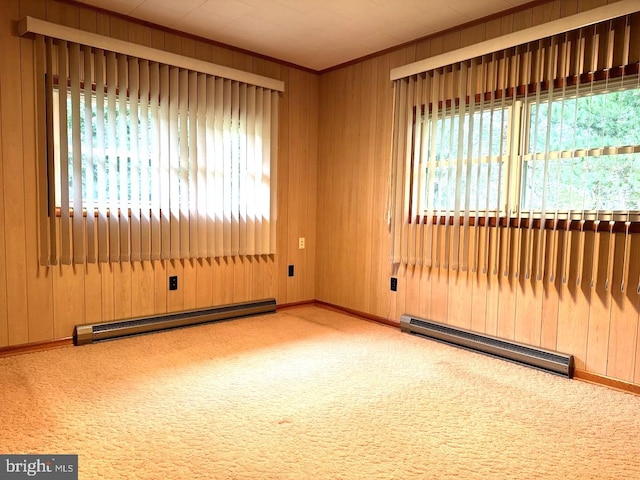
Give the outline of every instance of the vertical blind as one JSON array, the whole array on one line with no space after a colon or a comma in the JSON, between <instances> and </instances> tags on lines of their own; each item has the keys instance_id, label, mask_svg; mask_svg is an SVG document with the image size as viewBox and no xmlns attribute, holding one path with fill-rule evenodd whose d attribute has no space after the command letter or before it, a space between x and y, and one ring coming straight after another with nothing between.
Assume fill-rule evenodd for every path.
<instances>
[{"instance_id":1,"label":"vertical blind","mask_svg":"<svg viewBox=\"0 0 640 480\"><path fill-rule=\"evenodd\" d=\"M640 212L640 111L633 110L640 86L638 74L640 16L634 13L394 80L394 108L392 154L389 184L389 218L392 234L391 263L527 278L569 281L573 271L575 283L603 281L605 288L611 288L617 237L612 232L624 232L621 290L627 289L632 233ZM594 169L609 170L608 164L621 169L616 181L626 179L623 192L619 183L602 193L589 172ZM602 132L606 109L626 105L610 135ZM599 248L602 230L612 233L605 248ZM592 262L590 279L581 278L585 262ZM595 232L593 245L585 246L586 230ZM614 103L608 92L621 92ZM605 262L607 270L600 275L597 268ZM591 122L591 130L585 132L581 125Z\"/></svg>"},{"instance_id":2,"label":"vertical blind","mask_svg":"<svg viewBox=\"0 0 640 480\"><path fill-rule=\"evenodd\" d=\"M278 91L213 75L38 34L36 38L36 71L41 87L37 96L42 106L39 121L47 135L42 148L47 152L46 173L42 175L41 260L43 264L73 264L274 254L276 241L276 169L278 126Z\"/></svg>"}]
</instances>

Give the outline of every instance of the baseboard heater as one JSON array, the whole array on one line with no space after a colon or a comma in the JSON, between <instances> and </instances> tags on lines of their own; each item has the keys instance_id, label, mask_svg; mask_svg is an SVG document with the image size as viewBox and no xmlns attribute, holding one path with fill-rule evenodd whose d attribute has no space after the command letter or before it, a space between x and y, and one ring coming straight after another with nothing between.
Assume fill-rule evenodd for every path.
<instances>
[{"instance_id":1,"label":"baseboard heater","mask_svg":"<svg viewBox=\"0 0 640 480\"><path fill-rule=\"evenodd\" d=\"M490 336L443 324L418 318L406 314L401 317L400 327L403 332L414 334L494 356L570 378L573 376L574 362L573 356Z\"/></svg>"},{"instance_id":2,"label":"baseboard heater","mask_svg":"<svg viewBox=\"0 0 640 480\"><path fill-rule=\"evenodd\" d=\"M76 326L74 330L74 345L83 345L103 340L189 326L241 317L276 312L276 302L274 298L250 302L226 305L218 307L147 317L134 318L119 321Z\"/></svg>"}]
</instances>

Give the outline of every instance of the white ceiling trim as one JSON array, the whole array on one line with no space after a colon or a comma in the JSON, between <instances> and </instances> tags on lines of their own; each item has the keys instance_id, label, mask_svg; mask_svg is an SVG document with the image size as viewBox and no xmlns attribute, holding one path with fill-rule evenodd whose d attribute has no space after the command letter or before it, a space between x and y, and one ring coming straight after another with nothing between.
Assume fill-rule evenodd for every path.
<instances>
[{"instance_id":1,"label":"white ceiling trim","mask_svg":"<svg viewBox=\"0 0 640 480\"><path fill-rule=\"evenodd\" d=\"M407 77L488 54L506 49L551 36L588 26L597 23L640 11L640 0L622 0L617 2L533 27L482 42L406 65L392 69L390 75L392 81Z\"/></svg>"},{"instance_id":2,"label":"white ceiling trim","mask_svg":"<svg viewBox=\"0 0 640 480\"><path fill-rule=\"evenodd\" d=\"M33 33L80 44L173 66L228 79L245 83L281 92L285 91L285 85L283 81L187 57L169 52L131 43L125 41L80 30L26 16L19 21L18 31L21 36L29 33Z\"/></svg>"}]
</instances>

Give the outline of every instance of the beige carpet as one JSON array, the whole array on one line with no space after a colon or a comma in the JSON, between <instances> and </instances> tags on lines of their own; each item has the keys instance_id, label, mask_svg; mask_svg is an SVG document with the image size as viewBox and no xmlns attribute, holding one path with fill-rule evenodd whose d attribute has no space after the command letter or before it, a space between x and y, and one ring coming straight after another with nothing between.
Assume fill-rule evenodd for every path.
<instances>
[{"instance_id":1,"label":"beige carpet","mask_svg":"<svg viewBox=\"0 0 640 480\"><path fill-rule=\"evenodd\" d=\"M0 359L0 453L78 453L81 479L485 479L640 479L640 397L566 379L402 333L397 330L308 305L268 315L90 345Z\"/></svg>"}]
</instances>

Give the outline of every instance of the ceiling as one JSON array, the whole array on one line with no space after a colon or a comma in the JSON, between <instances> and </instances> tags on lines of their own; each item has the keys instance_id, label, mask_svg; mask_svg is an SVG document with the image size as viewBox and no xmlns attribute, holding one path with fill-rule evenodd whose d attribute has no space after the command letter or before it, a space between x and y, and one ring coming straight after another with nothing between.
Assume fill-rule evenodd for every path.
<instances>
[{"instance_id":1,"label":"ceiling","mask_svg":"<svg viewBox=\"0 0 640 480\"><path fill-rule=\"evenodd\" d=\"M83 3L212 40L319 71L413 40L530 2L530 0L267 0L78 0Z\"/></svg>"}]
</instances>

